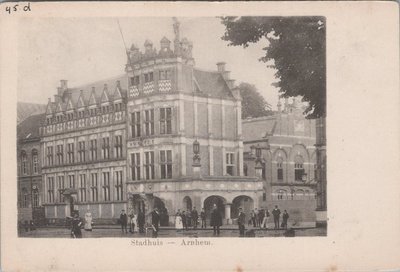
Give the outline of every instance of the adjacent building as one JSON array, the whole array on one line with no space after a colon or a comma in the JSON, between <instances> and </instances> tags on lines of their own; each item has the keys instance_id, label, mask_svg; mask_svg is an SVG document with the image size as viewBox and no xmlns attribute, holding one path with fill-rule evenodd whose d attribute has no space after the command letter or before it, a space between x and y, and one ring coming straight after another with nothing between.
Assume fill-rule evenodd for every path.
<instances>
[{"instance_id":1,"label":"adjacent building","mask_svg":"<svg viewBox=\"0 0 400 272\"><path fill-rule=\"evenodd\" d=\"M264 196L260 203L262 208L272 209L277 204L282 211L285 209L289 211L290 221L298 226L315 226L316 194L316 179L315 174L317 169L316 142L316 131L315 120L304 119L302 107L293 98L293 103L289 103L288 99L285 99L284 108L279 101L277 112L270 116L258 118L243 120L244 154L244 175L249 176L258 176L263 182Z\"/></svg>"}]
</instances>

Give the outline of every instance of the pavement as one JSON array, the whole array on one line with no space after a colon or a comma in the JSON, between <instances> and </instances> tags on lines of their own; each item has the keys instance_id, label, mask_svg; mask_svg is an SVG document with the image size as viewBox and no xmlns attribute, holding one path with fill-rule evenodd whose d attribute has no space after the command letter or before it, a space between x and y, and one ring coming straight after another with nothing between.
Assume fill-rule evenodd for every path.
<instances>
[{"instance_id":1,"label":"pavement","mask_svg":"<svg viewBox=\"0 0 400 272\"><path fill-rule=\"evenodd\" d=\"M88 231L82 230L83 238L98 238L109 237L132 238L149 238L153 235L151 230L144 234L139 234L138 232L132 233L123 233L117 225L110 225L108 226L98 226L93 229L93 231ZM177 230L170 227L161 227L159 231L158 238L181 237L191 237L195 238L200 237L215 237L212 228L200 229L193 229L177 231ZM70 229L63 227L43 227L30 231L22 231L19 236L21 237L36 238L70 238ZM253 230L255 237L284 237L286 230L262 229L250 227L246 227L246 231ZM327 236L327 228L294 228L295 236ZM229 225L221 227L220 235L217 237L239 237L239 231L235 225Z\"/></svg>"}]
</instances>

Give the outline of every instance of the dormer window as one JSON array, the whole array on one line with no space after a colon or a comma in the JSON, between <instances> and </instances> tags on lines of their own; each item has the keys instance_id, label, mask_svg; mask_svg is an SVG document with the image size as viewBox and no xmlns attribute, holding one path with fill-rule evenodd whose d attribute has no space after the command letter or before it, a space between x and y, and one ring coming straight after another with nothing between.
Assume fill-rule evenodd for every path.
<instances>
[{"instance_id":1,"label":"dormer window","mask_svg":"<svg viewBox=\"0 0 400 272\"><path fill-rule=\"evenodd\" d=\"M84 110L80 110L79 112L78 110L78 116L79 118L83 118L84 116Z\"/></svg>"},{"instance_id":2,"label":"dormer window","mask_svg":"<svg viewBox=\"0 0 400 272\"><path fill-rule=\"evenodd\" d=\"M94 108L90 109L90 114L91 116L95 116L96 114L96 110L97 109Z\"/></svg>"},{"instance_id":3,"label":"dormer window","mask_svg":"<svg viewBox=\"0 0 400 272\"><path fill-rule=\"evenodd\" d=\"M144 77L145 83L150 82L154 81L153 80L153 72L149 72L149 73L144 74Z\"/></svg>"},{"instance_id":4,"label":"dormer window","mask_svg":"<svg viewBox=\"0 0 400 272\"><path fill-rule=\"evenodd\" d=\"M73 120L73 113L68 113L67 116L68 121L69 120Z\"/></svg>"}]
</instances>

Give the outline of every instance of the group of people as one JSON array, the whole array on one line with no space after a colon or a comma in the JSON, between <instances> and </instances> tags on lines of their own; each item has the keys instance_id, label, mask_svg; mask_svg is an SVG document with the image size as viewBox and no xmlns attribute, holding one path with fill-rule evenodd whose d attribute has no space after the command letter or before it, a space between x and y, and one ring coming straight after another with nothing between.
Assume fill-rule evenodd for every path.
<instances>
[{"instance_id":1,"label":"group of people","mask_svg":"<svg viewBox=\"0 0 400 272\"><path fill-rule=\"evenodd\" d=\"M73 212L73 217L68 217L71 221L71 237L74 238L82 238L82 232L81 230L83 225L85 231L92 231L93 229L93 218L90 210L89 208L85 214L85 220L84 224L79 216L79 213L76 211Z\"/></svg>"},{"instance_id":2,"label":"group of people","mask_svg":"<svg viewBox=\"0 0 400 272\"><path fill-rule=\"evenodd\" d=\"M197 227L199 223L199 218L201 221L201 228L206 228L206 217L205 213L204 208L201 210L200 215L194 206L193 209L187 209L187 211L181 211L179 208L178 210L175 217L175 226L177 230L178 231L183 230L187 230L190 228L197 229Z\"/></svg>"},{"instance_id":3,"label":"group of people","mask_svg":"<svg viewBox=\"0 0 400 272\"><path fill-rule=\"evenodd\" d=\"M131 233L135 233L135 229L137 228L138 233L144 233L145 231L145 216L144 212L140 211L139 211L137 215L133 213L128 216L125 211L126 210L122 210L120 216L119 220L121 227L121 229L123 233L127 233L128 232L127 227L129 222L129 232Z\"/></svg>"},{"instance_id":4,"label":"group of people","mask_svg":"<svg viewBox=\"0 0 400 272\"><path fill-rule=\"evenodd\" d=\"M259 212L257 208L251 211L250 215L250 219L248 221L248 226L253 225L253 227L265 228L266 229L268 228L267 224L270 216L270 213L268 209L264 209ZM281 211L276 204L275 207L271 212L274 219L274 229L281 229L279 228L287 229L289 216L287 210L284 210L282 217L282 223L280 226ZM246 221L246 216L242 208L239 208L238 220L239 230L240 236L244 236L245 227Z\"/></svg>"}]
</instances>

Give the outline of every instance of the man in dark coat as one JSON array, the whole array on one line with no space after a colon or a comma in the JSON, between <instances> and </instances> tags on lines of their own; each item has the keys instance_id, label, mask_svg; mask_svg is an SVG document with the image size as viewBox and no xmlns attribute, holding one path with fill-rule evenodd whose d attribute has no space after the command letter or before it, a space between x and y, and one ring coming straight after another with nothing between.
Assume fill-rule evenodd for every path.
<instances>
[{"instance_id":1,"label":"man in dark coat","mask_svg":"<svg viewBox=\"0 0 400 272\"><path fill-rule=\"evenodd\" d=\"M182 211L181 215L183 227L184 230L188 230L188 228L186 220L186 216L185 211Z\"/></svg>"},{"instance_id":2,"label":"man in dark coat","mask_svg":"<svg viewBox=\"0 0 400 272\"><path fill-rule=\"evenodd\" d=\"M143 211L139 211L137 219L137 223L139 228L139 233L143 233L145 232L144 229L145 219L145 215Z\"/></svg>"},{"instance_id":3,"label":"man in dark coat","mask_svg":"<svg viewBox=\"0 0 400 272\"><path fill-rule=\"evenodd\" d=\"M191 226L192 222L191 211L190 209L187 209L186 216L186 228L192 227Z\"/></svg>"},{"instance_id":4,"label":"man in dark coat","mask_svg":"<svg viewBox=\"0 0 400 272\"><path fill-rule=\"evenodd\" d=\"M287 224L289 217L289 213L288 215L287 210L284 210L282 218L283 219L282 226L284 229L287 229Z\"/></svg>"},{"instance_id":5,"label":"man in dark coat","mask_svg":"<svg viewBox=\"0 0 400 272\"><path fill-rule=\"evenodd\" d=\"M239 232L239 236L242 237L244 236L245 232L245 225L246 221L244 211L243 213L242 208L239 208L238 220Z\"/></svg>"},{"instance_id":6,"label":"man in dark coat","mask_svg":"<svg viewBox=\"0 0 400 272\"><path fill-rule=\"evenodd\" d=\"M206 228L206 214L204 208L202 208L202 210L200 214L201 220L201 228Z\"/></svg>"},{"instance_id":7,"label":"man in dark coat","mask_svg":"<svg viewBox=\"0 0 400 272\"><path fill-rule=\"evenodd\" d=\"M275 207L272 211L272 212L274 219L275 229L279 229L280 225L279 227L280 214L281 214L280 210L276 204Z\"/></svg>"},{"instance_id":8,"label":"man in dark coat","mask_svg":"<svg viewBox=\"0 0 400 272\"><path fill-rule=\"evenodd\" d=\"M158 210L157 208L153 210L152 215L152 223L153 233L153 237L157 237L158 235L160 219L160 215Z\"/></svg>"},{"instance_id":9,"label":"man in dark coat","mask_svg":"<svg viewBox=\"0 0 400 272\"><path fill-rule=\"evenodd\" d=\"M193 206L193 209L191 215L192 219L193 229L197 229L198 219L198 213L195 206L194 208Z\"/></svg>"},{"instance_id":10,"label":"man in dark coat","mask_svg":"<svg viewBox=\"0 0 400 272\"><path fill-rule=\"evenodd\" d=\"M74 238L82 238L82 234L81 230L82 222L78 214L79 213L75 213L73 219L72 218L72 223L71 236Z\"/></svg>"},{"instance_id":11,"label":"man in dark coat","mask_svg":"<svg viewBox=\"0 0 400 272\"><path fill-rule=\"evenodd\" d=\"M125 233L127 233L127 226L128 218L126 212L125 214L125 210L122 210L120 216L120 222L122 231L123 233L125 229Z\"/></svg>"},{"instance_id":12,"label":"man in dark coat","mask_svg":"<svg viewBox=\"0 0 400 272\"><path fill-rule=\"evenodd\" d=\"M214 235L219 235L220 233L220 226L222 226L222 217L220 213L217 208L216 204L214 204L213 211L212 209L211 216L210 225L213 227Z\"/></svg>"}]
</instances>

